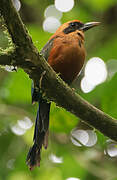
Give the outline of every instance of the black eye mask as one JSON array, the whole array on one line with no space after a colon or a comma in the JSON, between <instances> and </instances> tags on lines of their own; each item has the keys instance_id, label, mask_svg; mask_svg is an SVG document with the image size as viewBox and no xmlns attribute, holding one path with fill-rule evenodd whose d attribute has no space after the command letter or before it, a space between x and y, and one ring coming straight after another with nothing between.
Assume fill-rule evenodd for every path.
<instances>
[{"instance_id":1,"label":"black eye mask","mask_svg":"<svg viewBox=\"0 0 117 180\"><path fill-rule=\"evenodd\" d=\"M64 33L67 34L68 34L77 30L84 26L84 24L80 22L72 22L70 23L69 23L68 27L63 30Z\"/></svg>"}]
</instances>

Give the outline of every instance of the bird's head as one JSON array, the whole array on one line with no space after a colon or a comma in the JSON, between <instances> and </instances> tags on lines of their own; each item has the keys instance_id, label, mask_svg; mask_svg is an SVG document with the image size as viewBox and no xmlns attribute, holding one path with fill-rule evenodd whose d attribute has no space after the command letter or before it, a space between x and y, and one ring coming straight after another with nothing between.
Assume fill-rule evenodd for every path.
<instances>
[{"instance_id":1,"label":"bird's head","mask_svg":"<svg viewBox=\"0 0 117 180\"><path fill-rule=\"evenodd\" d=\"M82 23L82 22L78 20L75 20L67 22L60 26L56 32L57 33L61 33L59 32L66 34L67 34L78 31L83 33L89 29L90 29L100 24L100 22L94 22Z\"/></svg>"}]
</instances>

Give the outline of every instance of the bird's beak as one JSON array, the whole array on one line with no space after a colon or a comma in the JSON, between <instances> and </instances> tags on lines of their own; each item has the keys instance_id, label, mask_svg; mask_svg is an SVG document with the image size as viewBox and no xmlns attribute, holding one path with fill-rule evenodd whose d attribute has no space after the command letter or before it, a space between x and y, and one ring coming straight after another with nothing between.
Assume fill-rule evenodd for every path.
<instances>
[{"instance_id":1,"label":"bird's beak","mask_svg":"<svg viewBox=\"0 0 117 180\"><path fill-rule=\"evenodd\" d=\"M89 29L99 25L101 23L99 22L87 22L89 23L85 23L84 26L81 27L80 30L87 31Z\"/></svg>"}]
</instances>

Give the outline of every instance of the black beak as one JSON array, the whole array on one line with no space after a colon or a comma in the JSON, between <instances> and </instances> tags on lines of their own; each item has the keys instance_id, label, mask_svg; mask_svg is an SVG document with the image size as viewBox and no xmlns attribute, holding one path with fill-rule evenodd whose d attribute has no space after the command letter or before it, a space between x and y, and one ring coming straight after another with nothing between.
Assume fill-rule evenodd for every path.
<instances>
[{"instance_id":1,"label":"black beak","mask_svg":"<svg viewBox=\"0 0 117 180\"><path fill-rule=\"evenodd\" d=\"M80 30L87 31L89 29L99 25L101 23L99 22L88 22L90 23L85 23L80 29Z\"/></svg>"}]
</instances>

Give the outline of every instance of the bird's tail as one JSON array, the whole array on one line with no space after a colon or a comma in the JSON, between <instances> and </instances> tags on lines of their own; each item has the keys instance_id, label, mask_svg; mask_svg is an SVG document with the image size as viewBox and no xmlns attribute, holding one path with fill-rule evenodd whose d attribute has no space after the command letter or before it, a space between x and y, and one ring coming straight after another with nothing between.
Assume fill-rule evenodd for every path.
<instances>
[{"instance_id":1,"label":"bird's tail","mask_svg":"<svg viewBox=\"0 0 117 180\"><path fill-rule=\"evenodd\" d=\"M49 117L50 107L50 103L46 103L48 102L45 100L41 100L39 103L39 108L38 108L36 120L35 125L34 137L33 139L34 143L32 147L31 147L27 156L27 157L26 161L30 169L31 169L35 166L40 166L41 155L40 157L41 151L43 145L45 149L47 149L48 143L49 126Z\"/></svg>"}]
</instances>

